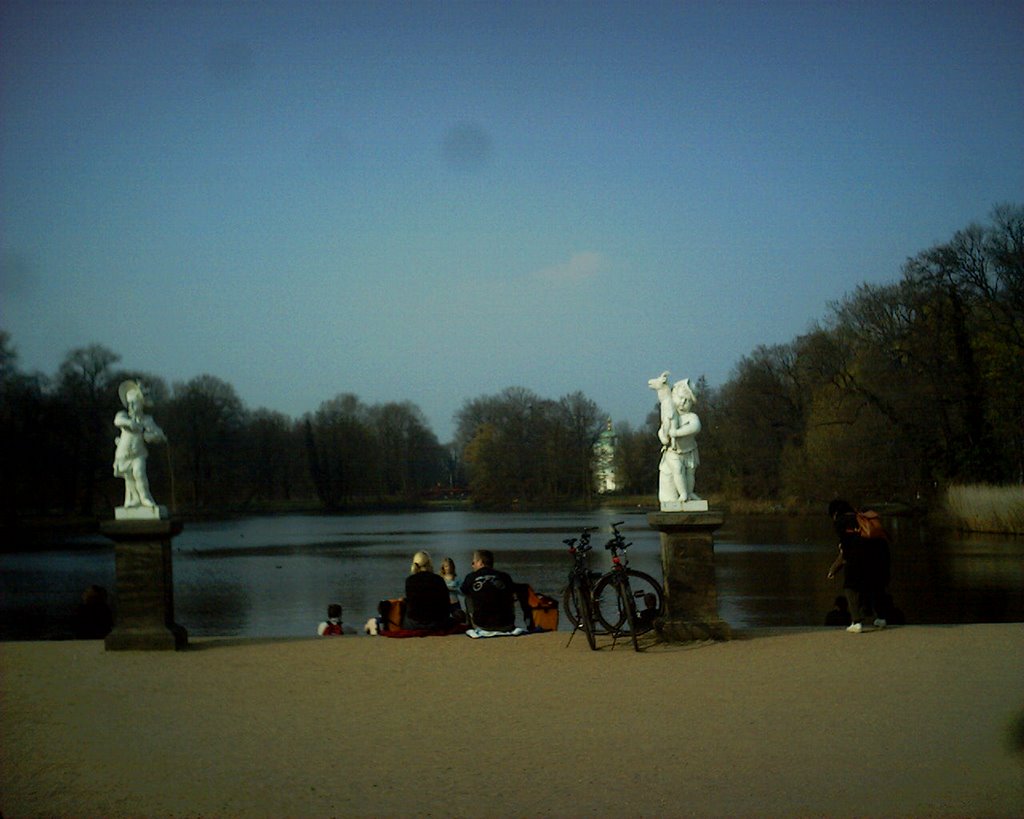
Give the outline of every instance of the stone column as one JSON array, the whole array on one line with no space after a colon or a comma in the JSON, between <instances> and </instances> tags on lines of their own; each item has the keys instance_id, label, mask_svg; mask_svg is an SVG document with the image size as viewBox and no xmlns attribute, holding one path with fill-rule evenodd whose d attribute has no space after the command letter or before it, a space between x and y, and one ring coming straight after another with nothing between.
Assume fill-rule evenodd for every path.
<instances>
[{"instance_id":1,"label":"stone column","mask_svg":"<svg viewBox=\"0 0 1024 819\"><path fill-rule=\"evenodd\" d=\"M165 519L101 521L101 532L115 542L115 552L117 613L114 628L105 639L105 650L181 650L188 647L187 630L174 622L173 585L171 539L182 531L182 521Z\"/></svg>"},{"instance_id":2,"label":"stone column","mask_svg":"<svg viewBox=\"0 0 1024 819\"><path fill-rule=\"evenodd\" d=\"M731 627L718 616L714 558L714 531L724 523L724 514L713 511L685 512L661 512L648 513L648 524L660 532L666 609L660 636L668 642L681 642L710 639L726 640L731 638Z\"/></svg>"}]
</instances>

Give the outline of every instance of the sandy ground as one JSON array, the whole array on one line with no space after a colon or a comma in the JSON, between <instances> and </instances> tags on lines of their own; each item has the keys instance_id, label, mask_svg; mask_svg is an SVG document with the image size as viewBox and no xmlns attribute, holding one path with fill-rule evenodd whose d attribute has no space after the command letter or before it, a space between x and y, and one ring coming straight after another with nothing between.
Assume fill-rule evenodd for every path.
<instances>
[{"instance_id":1,"label":"sandy ground","mask_svg":"<svg viewBox=\"0 0 1024 819\"><path fill-rule=\"evenodd\" d=\"M858 635L823 629L749 633L729 642L653 647L641 655L621 646L591 653L580 636L567 647L565 632L477 641L464 636L399 640L357 637L272 641L198 639L185 652L105 652L100 642L3 643L0 812L7 819L23 816L848 816L1021 815L1024 811L1024 760L1007 742L1008 727L1024 710L1024 625L1005 625L911 626Z\"/></svg>"}]
</instances>

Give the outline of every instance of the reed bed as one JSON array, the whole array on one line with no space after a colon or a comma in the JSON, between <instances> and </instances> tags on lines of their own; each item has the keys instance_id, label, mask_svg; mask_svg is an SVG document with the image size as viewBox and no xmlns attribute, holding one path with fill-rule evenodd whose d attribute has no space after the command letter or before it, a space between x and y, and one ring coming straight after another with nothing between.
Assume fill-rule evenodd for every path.
<instances>
[{"instance_id":1,"label":"reed bed","mask_svg":"<svg viewBox=\"0 0 1024 819\"><path fill-rule=\"evenodd\" d=\"M946 496L946 510L953 525L962 530L980 532L1013 534L1017 535L1024 534L1024 486L954 485L948 488Z\"/></svg>"}]
</instances>

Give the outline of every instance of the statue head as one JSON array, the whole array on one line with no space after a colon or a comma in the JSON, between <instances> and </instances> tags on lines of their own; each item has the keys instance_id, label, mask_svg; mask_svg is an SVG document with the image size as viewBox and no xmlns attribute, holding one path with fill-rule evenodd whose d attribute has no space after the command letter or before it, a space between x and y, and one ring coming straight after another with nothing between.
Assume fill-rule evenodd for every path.
<instances>
[{"instance_id":1,"label":"statue head","mask_svg":"<svg viewBox=\"0 0 1024 819\"><path fill-rule=\"evenodd\" d=\"M688 378L676 382L673 386L672 391L672 396L675 403L682 408L691 409L696 402L696 397L690 386Z\"/></svg>"},{"instance_id":2,"label":"statue head","mask_svg":"<svg viewBox=\"0 0 1024 819\"><path fill-rule=\"evenodd\" d=\"M648 379L648 387L657 391L660 393L668 388L668 380L669 372L665 371L659 377Z\"/></svg>"},{"instance_id":3,"label":"statue head","mask_svg":"<svg viewBox=\"0 0 1024 819\"><path fill-rule=\"evenodd\" d=\"M118 392L122 405L128 408L131 401L137 402L140 408L145 405L145 397L143 385L139 382L134 380L125 380L119 385Z\"/></svg>"}]
</instances>

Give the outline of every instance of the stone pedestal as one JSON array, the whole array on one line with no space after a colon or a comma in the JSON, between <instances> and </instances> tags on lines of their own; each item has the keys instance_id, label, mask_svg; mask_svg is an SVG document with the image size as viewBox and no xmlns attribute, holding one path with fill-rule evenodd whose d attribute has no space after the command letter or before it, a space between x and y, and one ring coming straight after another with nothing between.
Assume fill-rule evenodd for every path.
<instances>
[{"instance_id":1,"label":"stone pedestal","mask_svg":"<svg viewBox=\"0 0 1024 819\"><path fill-rule=\"evenodd\" d=\"M648 513L648 524L660 532L666 610L660 635L668 642L681 642L710 639L726 640L731 638L731 627L718 616L714 558L714 532L725 522L722 512L708 511L676 512L661 511Z\"/></svg>"},{"instance_id":2,"label":"stone pedestal","mask_svg":"<svg viewBox=\"0 0 1024 819\"><path fill-rule=\"evenodd\" d=\"M105 650L180 650L188 647L187 630L174 622L173 587L171 539L183 529L181 521L165 519L123 519L101 522L101 532L115 542L117 616L114 628L105 639Z\"/></svg>"},{"instance_id":3,"label":"stone pedestal","mask_svg":"<svg viewBox=\"0 0 1024 819\"><path fill-rule=\"evenodd\" d=\"M127 507L121 506L115 507L115 520L119 521L124 520L165 520L169 518L167 507L162 505L151 507L140 506L132 507Z\"/></svg>"}]
</instances>

